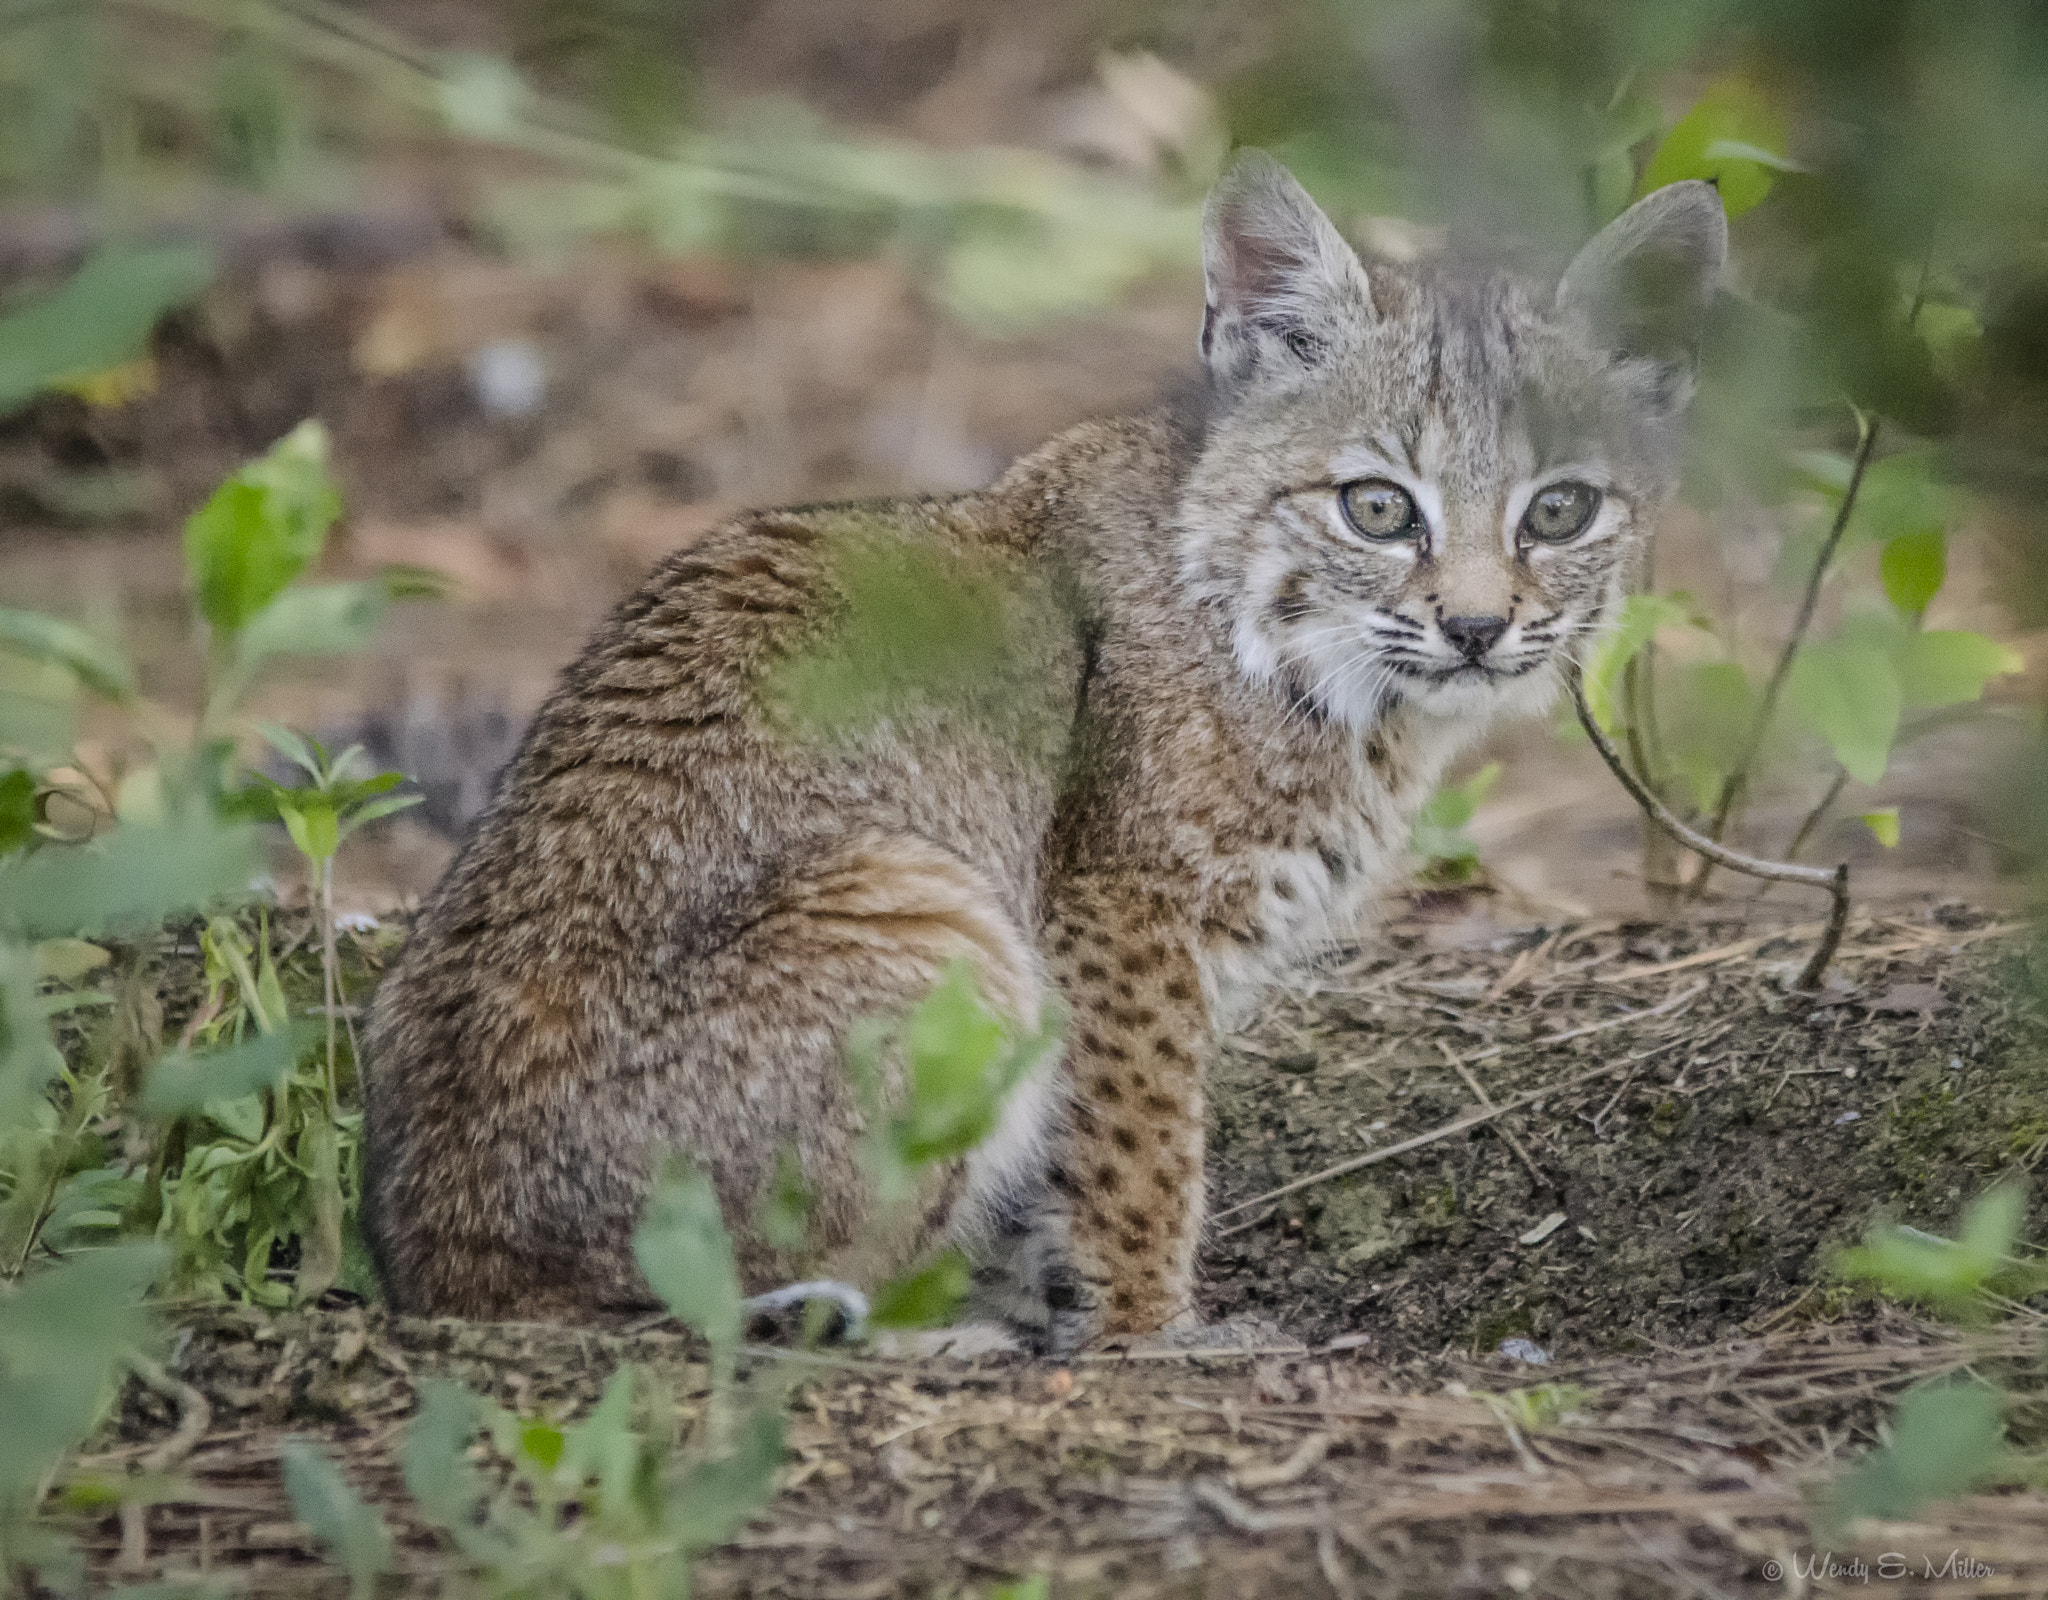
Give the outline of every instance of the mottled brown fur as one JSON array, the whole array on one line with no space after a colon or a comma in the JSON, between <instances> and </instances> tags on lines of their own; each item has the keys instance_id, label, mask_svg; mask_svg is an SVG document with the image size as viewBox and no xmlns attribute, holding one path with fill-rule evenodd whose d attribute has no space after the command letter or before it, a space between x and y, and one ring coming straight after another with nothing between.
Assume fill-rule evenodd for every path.
<instances>
[{"instance_id":1,"label":"mottled brown fur","mask_svg":"<svg viewBox=\"0 0 2048 1600\"><path fill-rule=\"evenodd\" d=\"M1591 249L1555 308L1519 289L1360 265L1284 174L1255 160L1240 167L1211 206L1208 410L1085 424L1056 439L977 495L743 516L662 565L571 666L381 991L368 1045L371 1230L393 1301L413 1312L572 1318L649 1301L629 1247L657 1153L683 1150L711 1173L754 1291L823 1269L871 1285L944 1237L1021 1207L1043 1221L1057 1245L1050 1289L1080 1325L1137 1333L1188 1320L1203 1210L1203 1062L1220 1021L1294 955L1353 923L1402 862L1412 813L1493 710L1539 707L1613 596L1626 555L1671 486L1680 371L1602 337L1603 259ZM904 549L987 563L1014 618L1002 719L932 700L841 740L805 737L763 703L763 672L828 633L840 599L834 551L880 530ZM851 1023L904 1012L962 956L995 1006L1027 1027L1055 991L1071 1010L1065 1061L1019 1093L997 1138L932 1183L907 1223L877 1235L857 1154L862 1125L840 1054ZM1442 502L1429 528L1401 548L1358 545L1332 517L1346 453L1370 447ZM1594 463L1614 508L1584 548L1525 549L1513 532L1512 485L1556 459ZM791 1150L815 1201L811 1252L777 1251L750 1221ZM1679 220L1705 282L1718 265L1718 206L1703 189L1630 214L1638 235ZM1497 666L1461 662L1441 627L1485 605L1508 618Z\"/></svg>"}]
</instances>

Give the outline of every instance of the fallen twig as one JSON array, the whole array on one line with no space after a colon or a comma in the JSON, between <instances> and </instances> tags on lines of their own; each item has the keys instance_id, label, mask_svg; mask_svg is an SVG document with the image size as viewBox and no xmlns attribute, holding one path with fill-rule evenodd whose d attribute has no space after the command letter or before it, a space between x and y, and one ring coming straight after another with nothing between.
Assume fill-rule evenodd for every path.
<instances>
[{"instance_id":1,"label":"fallen twig","mask_svg":"<svg viewBox=\"0 0 2048 1600\"><path fill-rule=\"evenodd\" d=\"M1505 1125L1498 1129L1503 1139L1529 1172L1539 1192L1549 1191L1556 1188L1539 1167L1515 1133ZM1437 1039L1438 1048L1451 1066L1459 1075L1483 1108L1493 1109L1493 1102L1477 1078L1462 1059L1442 1040Z\"/></svg>"},{"instance_id":2,"label":"fallen twig","mask_svg":"<svg viewBox=\"0 0 2048 1600\"><path fill-rule=\"evenodd\" d=\"M1762 880L1792 882L1827 890L1833 897L1832 910L1819 945L1795 984L1799 990L1815 991L1838 946L1849 917L1848 868L1845 862L1830 870L1763 860L1730 849L1685 824L1629 770L1609 737L1590 711L1580 675L1572 673L1571 688L1579 720L1611 771L1656 824L1703 859Z\"/></svg>"},{"instance_id":3,"label":"fallen twig","mask_svg":"<svg viewBox=\"0 0 2048 1600\"><path fill-rule=\"evenodd\" d=\"M132 1353L128 1364L143 1383L178 1406L179 1422L172 1434L140 1459L141 1471L151 1474L162 1474L187 1457L207 1434L213 1420L209 1403L202 1391L171 1376L154 1360ZM124 1572L137 1573L147 1568L147 1503L126 1499L120 1509L121 1536L120 1567Z\"/></svg>"},{"instance_id":4,"label":"fallen twig","mask_svg":"<svg viewBox=\"0 0 2048 1600\"><path fill-rule=\"evenodd\" d=\"M1781 940L1797 941L1820 936L1827 929L1824 921L1769 931L1679 958L1611 973L1603 981L1610 983L1630 982L1706 965L1713 965L1751 955L1766 945Z\"/></svg>"},{"instance_id":5,"label":"fallen twig","mask_svg":"<svg viewBox=\"0 0 2048 1600\"><path fill-rule=\"evenodd\" d=\"M1628 1057L1591 1069L1559 1082L1525 1093L1403 1141L1349 1159L1215 1213L1211 1220L1215 1222L1306 1188L1439 1141L1488 1122L1505 1113L1554 1096L1621 1070L1639 1057ZM1574 1030L1530 1043L1548 1043L1585 1030ZM1704 983L1681 998L1688 999L1705 989ZM1632 1013L1629 1020L1652 1014L1647 1012ZM1672 1002L1658 1010L1672 1009Z\"/></svg>"}]
</instances>

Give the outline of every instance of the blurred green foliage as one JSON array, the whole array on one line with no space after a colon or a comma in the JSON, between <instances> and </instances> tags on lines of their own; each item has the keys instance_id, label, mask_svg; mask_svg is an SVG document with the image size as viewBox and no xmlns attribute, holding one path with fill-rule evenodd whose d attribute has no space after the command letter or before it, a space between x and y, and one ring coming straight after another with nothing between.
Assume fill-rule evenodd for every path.
<instances>
[{"instance_id":1,"label":"blurred green foliage","mask_svg":"<svg viewBox=\"0 0 2048 1600\"><path fill-rule=\"evenodd\" d=\"M1479 868L1479 851L1467 831L1480 805L1501 775L1502 768L1499 762L1489 762L1461 783L1442 785L1420 811L1411 830L1410 850L1420 861L1423 881L1434 886L1452 887L1472 881Z\"/></svg>"},{"instance_id":2,"label":"blurred green foliage","mask_svg":"<svg viewBox=\"0 0 2048 1600\"><path fill-rule=\"evenodd\" d=\"M1915 1387L1899 1402L1884 1444L1860 1457L1836 1483L1821 1518L1828 1531L1843 1530L1860 1517L1903 1522L1928 1503L1966 1493L2001 1475L2005 1462L2005 1395L1994 1385L1980 1379L1956 1377Z\"/></svg>"},{"instance_id":3,"label":"blurred green foliage","mask_svg":"<svg viewBox=\"0 0 2048 1600\"><path fill-rule=\"evenodd\" d=\"M591 1413L573 1426L517 1416L449 1382L427 1382L404 1449L405 1483L422 1513L448 1537L462 1565L490 1596L567 1595L582 1600L628 1600L641 1595L687 1595L691 1555L726 1540L767 1497L783 1455L782 1395L773 1385L749 1407L731 1444L690 1451L677 1447L675 1401L648 1374L629 1366L617 1370ZM359 1501L324 1536L359 1584L388 1538ZM505 1471L480 1472L470 1459L478 1442ZM313 1522L294 1496L302 1519Z\"/></svg>"},{"instance_id":4,"label":"blurred green foliage","mask_svg":"<svg viewBox=\"0 0 2048 1600\"><path fill-rule=\"evenodd\" d=\"M1897 746L1947 723L2018 661L1983 639L1910 640L1947 582L1950 544L1996 522L2023 545L2009 602L2044 615L2038 485L2048 458L2048 196L2035 177L2048 163L2048 12L1986 0L1794 0L1289 0L1268 10L1252 62L1218 86L1230 133L1284 158L1342 221L1390 214L1445 228L1454 251L1556 264L1631 198L1685 177L1716 182L1732 222L1732 275L1705 345L1687 495L1725 528L1775 526L1787 602L1812 587L1817 604L1790 639L1681 595L1648 595L1623 616L1589 683L1602 717L1651 787L1723 825L1755 788L1825 788L1882 783ZM1872 430L1867 473L1850 489L1865 429ZM1872 608L1901 625L1877 630L1859 618ZM1846 811L1885 810L1851 789Z\"/></svg>"},{"instance_id":5,"label":"blurred green foliage","mask_svg":"<svg viewBox=\"0 0 2048 1600\"><path fill-rule=\"evenodd\" d=\"M1862 1456L1836 1481L1818 1516L1825 1532L1838 1532L1861 1516L1896 1521L1909 1518L1927 1502L1968 1492L1993 1479L2012 1476L2016 1465L2005 1444L2006 1394L1994 1383L1975 1375L1942 1378L1915 1387L1901 1400L1879 1447ZM2048 1287L2048 1260L2023 1249L2019 1235L2024 1213L2024 1188L2016 1181L1996 1186L1971 1205L1954 1240L1888 1222L1873 1224L1862 1245L1839 1252L1832 1266L1837 1277L1874 1284L1885 1294L1919 1304L1954 1322L1979 1325Z\"/></svg>"},{"instance_id":6,"label":"blurred green foliage","mask_svg":"<svg viewBox=\"0 0 2048 1600\"><path fill-rule=\"evenodd\" d=\"M158 321L167 312L196 298L214 277L215 263L209 250L190 244L150 248L116 244L100 250L59 287L0 307L0 416L17 409L44 390L76 382L142 357Z\"/></svg>"},{"instance_id":7,"label":"blurred green foliage","mask_svg":"<svg viewBox=\"0 0 2048 1600\"><path fill-rule=\"evenodd\" d=\"M246 923L252 881L263 861L249 816L300 817L294 836L331 854L348 828L401 802L387 794L397 775L350 779L319 758L308 792L259 782L260 807L232 793L238 743L230 720L263 655L247 642L307 592L295 587L339 510L319 425L308 423L232 478L188 523L186 552L195 609L212 630L206 712L192 738L146 700L121 650L82 627L29 612L0 612L0 1263L0 1576L31 1568L45 1587L77 1588L78 1556L36 1513L66 1452L97 1421L122 1363L142 1358L152 1329L137 1303L151 1283L280 1305L318 1293L341 1274L346 1214L355 1200L356 1117L337 1101L331 902L325 906L328 1048L324 1065L307 1057L319 1031L291 1015L265 913ZM21 367L38 386L70 378L83 364L127 359L163 305L197 288L204 272L162 267L134 315L75 337L69 319L90 315L112 271L101 257L51 296L0 316L0 351L60 350ZM175 1047L166 1051L153 967L163 923L202 912L207 994ZM126 720L137 763L100 774L67 745L73 700L95 696ZM294 1490L345 1545L360 1591L372 1541L314 1459L293 1458ZM52 1023L102 1010L105 1016L59 1053ZM292 751L321 753L296 735L278 733Z\"/></svg>"},{"instance_id":8,"label":"blurred green foliage","mask_svg":"<svg viewBox=\"0 0 2048 1600\"><path fill-rule=\"evenodd\" d=\"M1839 1252L1832 1267L1837 1277L1872 1282L1889 1295L1927 1305L1949 1319L1961 1322L1982 1321L1989 1313L1988 1293L2009 1301L2025 1300L2048 1286L2048 1261L2018 1255L2020 1227L2024 1212L2024 1189L2016 1182L1999 1185L1975 1202L1964 1218L1958 1237L1952 1240L1893 1223L1874 1224L1861 1245Z\"/></svg>"}]
</instances>

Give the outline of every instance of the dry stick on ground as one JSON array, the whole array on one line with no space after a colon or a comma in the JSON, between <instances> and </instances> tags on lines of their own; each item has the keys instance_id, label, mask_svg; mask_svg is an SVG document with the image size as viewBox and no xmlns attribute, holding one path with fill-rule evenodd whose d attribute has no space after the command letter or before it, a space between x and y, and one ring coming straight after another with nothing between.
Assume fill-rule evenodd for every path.
<instances>
[{"instance_id":1,"label":"dry stick on ground","mask_svg":"<svg viewBox=\"0 0 2048 1600\"><path fill-rule=\"evenodd\" d=\"M1271 1202L1281 1197L1442 1140L1491 1121L1506 1113L1530 1105L1609 1075L1644 1057L1640 1054L1596 1067L1561 1081L1522 1094L1403 1141L1349 1159L1219 1211L1210 1218L1212 1223ZM1659 1005L1598 1024L1526 1041L1531 1046L1556 1043L1602 1029L1672 1012L1705 990L1703 983ZM1507 1046L1498 1046L1466 1058L1469 1062L1503 1053ZM1653 1048L1652 1053L1677 1046L1683 1039L1674 1039ZM1217 1237L1225 1237L1241 1229L1230 1229Z\"/></svg>"},{"instance_id":2,"label":"dry stick on ground","mask_svg":"<svg viewBox=\"0 0 2048 1600\"><path fill-rule=\"evenodd\" d=\"M147 1474L165 1474L192 1452L209 1431L212 1419L210 1404L202 1391L170 1375L154 1360L132 1353L127 1361L141 1382L178 1406L179 1423L171 1435L141 1458L140 1469ZM128 1574L147 1569L147 1502L124 1499L120 1513L122 1540L118 1568Z\"/></svg>"},{"instance_id":3,"label":"dry stick on ground","mask_svg":"<svg viewBox=\"0 0 2048 1600\"><path fill-rule=\"evenodd\" d=\"M1539 1192L1552 1192L1557 1188L1542 1171L1515 1133L1503 1124L1498 1131L1513 1152L1528 1170ZM1473 1094L1483 1108L1491 1110L1494 1104L1477 1078L1462 1059L1443 1040L1437 1039L1437 1047Z\"/></svg>"},{"instance_id":4,"label":"dry stick on ground","mask_svg":"<svg viewBox=\"0 0 2048 1600\"><path fill-rule=\"evenodd\" d=\"M1686 825L1628 769L1616 747L1590 711L1581 677L1574 671L1570 684L1579 720L1611 771L1655 823L1707 861L1763 880L1799 883L1830 892L1834 904L1819 945L1795 985L1802 991L1816 991L1845 931L1850 908L1847 863L1828 869L1765 860L1736 852Z\"/></svg>"}]
</instances>

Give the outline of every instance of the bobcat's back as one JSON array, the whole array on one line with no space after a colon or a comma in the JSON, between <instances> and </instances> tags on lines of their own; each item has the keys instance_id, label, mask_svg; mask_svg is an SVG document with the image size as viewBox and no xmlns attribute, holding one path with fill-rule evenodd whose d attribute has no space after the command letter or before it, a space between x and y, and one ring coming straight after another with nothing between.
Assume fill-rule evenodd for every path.
<instances>
[{"instance_id":1,"label":"bobcat's back","mask_svg":"<svg viewBox=\"0 0 2048 1600\"><path fill-rule=\"evenodd\" d=\"M419 919L409 947L381 989L368 1050L372 1235L393 1300L408 1310L473 1315L574 1315L647 1299L625 1246L646 1194L650 1151L684 1150L709 1168L740 1238L744 1277L760 1286L792 1267L744 1227L786 1150L795 1155L818 1202L817 1241L826 1256L852 1239L861 1205L852 1148L859 1127L838 1056L844 1027L858 1016L902 1011L958 955L972 958L993 1001L1035 1023L1045 981L1034 947L1038 865L1083 662L1078 626L1043 536L1048 488L1057 504L1057 459L1001 491L955 500L801 509L738 519L662 565L605 625L537 716L493 803ZM778 720L763 685L778 663L832 635L849 557L894 543L918 560L961 562L999 590L1012 626L1002 687L1012 716L999 728L941 697L881 722L822 737Z\"/></svg>"}]
</instances>

